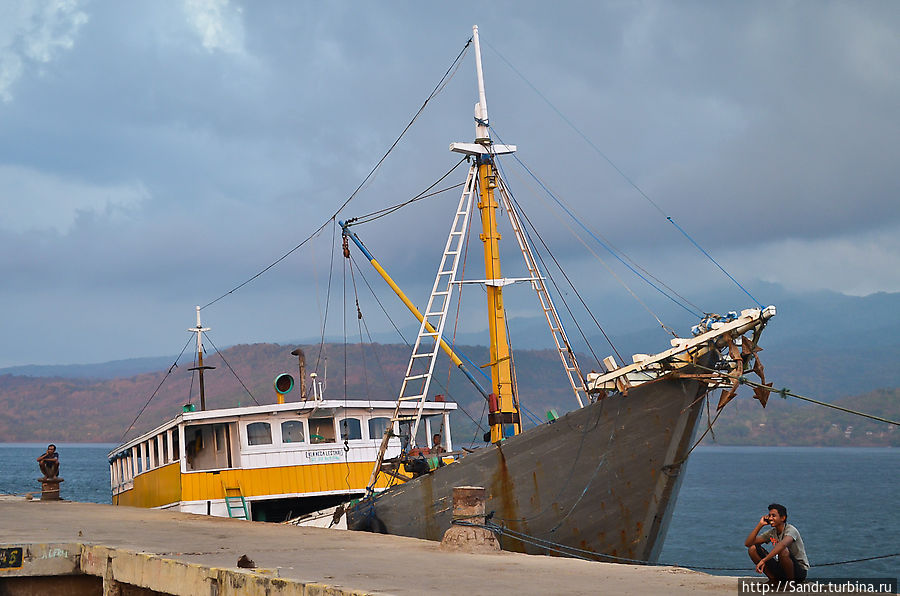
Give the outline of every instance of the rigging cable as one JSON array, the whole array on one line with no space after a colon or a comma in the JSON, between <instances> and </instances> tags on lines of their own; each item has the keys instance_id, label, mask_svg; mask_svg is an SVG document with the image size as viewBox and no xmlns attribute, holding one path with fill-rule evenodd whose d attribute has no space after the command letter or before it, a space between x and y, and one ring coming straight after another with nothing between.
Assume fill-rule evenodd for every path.
<instances>
[{"instance_id":1,"label":"rigging cable","mask_svg":"<svg viewBox=\"0 0 900 596\"><path fill-rule=\"evenodd\" d=\"M850 409L830 403L821 401L791 392L788 388L774 389L769 385L764 384L750 380L746 377L742 376L738 378L739 384L743 384L752 387L766 390L785 399L789 396L818 405L829 408L852 414L884 423L900 426L900 421L892 420ZM722 372L694 363L695 367L714 373L718 373Z\"/></svg>"},{"instance_id":2,"label":"rigging cable","mask_svg":"<svg viewBox=\"0 0 900 596\"><path fill-rule=\"evenodd\" d=\"M359 320L364 330L370 346L372 346L372 351L379 369L381 372L381 377L383 385L387 393L391 392L390 384L387 378L387 374L378 353L378 350L374 348L375 343L366 322L365 318L360 318ZM361 336L361 346L362 344L362 334ZM360 275L362 276L362 272L360 271ZM367 396L368 394L368 387L367 389Z\"/></svg>"},{"instance_id":3,"label":"rigging cable","mask_svg":"<svg viewBox=\"0 0 900 596\"><path fill-rule=\"evenodd\" d=\"M617 562L648 566L681 567L702 570L720 570L741 571L748 570L748 567L715 567L677 564L671 563L653 563L649 561L629 558L606 554L561 544L512 530L504 526L488 521L482 524L464 519L454 519L450 524L482 528L502 536L508 536L521 542L530 544L541 549L576 558L592 561L599 557L605 559L610 559ZM883 555L825 563L811 566L811 567L821 567L841 565L896 557L900 556L900 552ZM821 578L827 581L828 578Z\"/></svg>"},{"instance_id":4,"label":"rigging cable","mask_svg":"<svg viewBox=\"0 0 900 596\"><path fill-rule=\"evenodd\" d=\"M637 276L664 296L695 317L702 318L702 313L695 312L666 292L641 273L614 250L596 234L591 230L547 187L517 155L513 152L512 157L538 184L572 219L575 223L620 262ZM490 129L502 144L504 142L492 125ZM656 317L658 321L664 328L668 328Z\"/></svg>"},{"instance_id":5,"label":"rigging cable","mask_svg":"<svg viewBox=\"0 0 900 596\"><path fill-rule=\"evenodd\" d=\"M571 288L609 345L621 362L625 361L610 338L569 277L531 221L522 209L520 205L516 204L519 211L537 236L544 248ZM598 366L602 366L601 361L595 352L591 343L580 325L575 318L565 298L554 277L550 275L549 270L540 251L536 251L547 274L580 333ZM526 229L526 234L530 235Z\"/></svg>"},{"instance_id":6,"label":"rigging cable","mask_svg":"<svg viewBox=\"0 0 900 596\"><path fill-rule=\"evenodd\" d=\"M611 267L594 249L591 245L586 242L566 221L561 218L555 212L551 212L566 228L572 236L578 240L581 244L631 296L659 325L666 332L674 335L674 332L666 325L662 321L659 317L636 293ZM692 312L692 316L698 316L696 313ZM623 254L633 264L632 260Z\"/></svg>"},{"instance_id":7,"label":"rigging cable","mask_svg":"<svg viewBox=\"0 0 900 596\"><path fill-rule=\"evenodd\" d=\"M505 173L501 166L501 181L508 193L511 201L538 238L543 247L563 276L613 351L622 362L623 360L617 349L579 292L535 226L514 196L511 189L505 179ZM586 335L577 321L555 279L551 275L540 251L535 250L546 274L551 280L558 295L562 301L583 338L589 350L599 366L601 363ZM537 249L537 245L533 241L527 228L523 230L533 246Z\"/></svg>"},{"instance_id":8,"label":"rigging cable","mask_svg":"<svg viewBox=\"0 0 900 596\"><path fill-rule=\"evenodd\" d=\"M217 348L210 337L207 331L206 336L212 346L217 353L225 364L239 382L244 389L251 398L257 405L261 405L256 399L238 375L225 358L223 353Z\"/></svg>"},{"instance_id":9,"label":"rigging cable","mask_svg":"<svg viewBox=\"0 0 900 596\"><path fill-rule=\"evenodd\" d=\"M278 264L304 245L321 232L327 226L329 221L336 220L341 211L351 202L377 171L385 160L396 147L423 112L429 103L440 93L453 77L458 69L462 59L472 42L472 38L469 39L442 77L403 130L358 186L332 215L311 234L301 242L269 265L248 279L201 307L202 310L214 304L255 280Z\"/></svg>"},{"instance_id":10,"label":"rigging cable","mask_svg":"<svg viewBox=\"0 0 900 596\"><path fill-rule=\"evenodd\" d=\"M343 240L343 253L346 259L342 259L343 267L343 276L342 299L343 321L342 325L343 331L344 383L344 411L343 430L342 434L343 444L344 461L346 469L345 481L348 491L352 490L349 480L351 469L349 463L349 456L350 448L349 443L350 435L349 420L346 413L347 409L348 396L347 389L348 382L347 365L347 356L346 303L346 283L347 261L349 261L349 249L347 246L347 239L344 235ZM366 379L365 387L368 392L367 376L365 373L365 362L363 356L363 363L364 375ZM357 300L357 311L359 311Z\"/></svg>"},{"instance_id":11,"label":"rigging cable","mask_svg":"<svg viewBox=\"0 0 900 596\"><path fill-rule=\"evenodd\" d=\"M168 377L177 366L178 361L184 353L191 341L195 339L194 337L189 337L183 348L158 385L134 419L124 432L120 440L120 444L122 442L127 434L134 426L139 418L154 398Z\"/></svg>"},{"instance_id":12,"label":"rigging cable","mask_svg":"<svg viewBox=\"0 0 900 596\"><path fill-rule=\"evenodd\" d=\"M318 375L320 361L325 347L325 335L330 302L330 298L333 274L334 266L334 254L337 223L333 218L333 231L331 245L331 251L328 282L326 293L325 306L325 310L322 322L322 328L320 342L315 364L314 371Z\"/></svg>"},{"instance_id":13,"label":"rigging cable","mask_svg":"<svg viewBox=\"0 0 900 596\"><path fill-rule=\"evenodd\" d=\"M703 309L698 306L638 263L625 252L617 247L599 232L594 232L598 236L614 251L620 254L625 260L680 300L686 305L694 309L697 313L703 312ZM614 274L604 260L597 255L571 227L554 212L554 217L556 217L595 257L633 296L634 294L624 282ZM527 185L527 179L526 184L534 195L540 197L530 185Z\"/></svg>"},{"instance_id":14,"label":"rigging cable","mask_svg":"<svg viewBox=\"0 0 900 596\"><path fill-rule=\"evenodd\" d=\"M350 259L346 258L341 260L342 264L342 324L343 346L343 366L344 370L343 379L343 394L345 406L348 398L347 391L347 346L346 311L346 289L347 267L346 263ZM345 257L349 257L349 249L347 245L347 238L343 235L343 253Z\"/></svg>"},{"instance_id":15,"label":"rigging cable","mask_svg":"<svg viewBox=\"0 0 900 596\"><path fill-rule=\"evenodd\" d=\"M734 283L761 308L764 308L762 304L680 226L654 201L620 168L594 143L577 127L568 118L492 45L485 42L501 59L505 63L571 128L629 184L644 198L671 224Z\"/></svg>"},{"instance_id":16,"label":"rigging cable","mask_svg":"<svg viewBox=\"0 0 900 596\"><path fill-rule=\"evenodd\" d=\"M403 334L399 329L375 293L362 271L357 264L357 270L376 302L399 336L403 342L408 348L412 347ZM484 430L479 420L476 420L462 405L458 400L454 402L457 403L458 409L464 413L474 423L478 429ZM444 390L447 395L452 397L448 387L445 387L439 380L435 380L439 387ZM460 358L463 358L473 366L477 370L477 368L468 358L461 354L457 353ZM483 420L484 414L484 406L481 417ZM355 261L351 252L351 261ZM382 372L386 381L386 376L382 368ZM484 372L479 370L484 377ZM487 402L484 400L485 407Z\"/></svg>"},{"instance_id":17,"label":"rigging cable","mask_svg":"<svg viewBox=\"0 0 900 596\"><path fill-rule=\"evenodd\" d=\"M541 235L521 206L515 199L507 183L502 181L509 195L510 200L523 217L559 270L612 349L619 359L623 360L617 349L588 306L567 274L551 251ZM601 362L581 326L578 322L556 280L550 273L550 270L537 246L532 239L528 229L523 226L523 230L528 240L535 248L535 252L543 267L545 273L553 285L559 298L562 302L590 352L599 366ZM571 346L566 346L571 352Z\"/></svg>"},{"instance_id":18,"label":"rigging cable","mask_svg":"<svg viewBox=\"0 0 900 596\"><path fill-rule=\"evenodd\" d=\"M363 325L364 321L362 312L360 307L357 287L354 273L353 262L348 257L350 275L353 288L357 319L357 323L359 335L359 341L360 353L363 366L365 393L368 398L369 395L369 383L366 358L365 353L363 333Z\"/></svg>"},{"instance_id":19,"label":"rigging cable","mask_svg":"<svg viewBox=\"0 0 900 596\"><path fill-rule=\"evenodd\" d=\"M192 371L189 385L188 398L187 404L193 405L193 400L192 402L193 396L192 392L193 390L193 385L195 376ZM196 366L196 359L194 363Z\"/></svg>"},{"instance_id":20,"label":"rigging cable","mask_svg":"<svg viewBox=\"0 0 900 596\"><path fill-rule=\"evenodd\" d=\"M390 214L406 206L418 201L435 196L447 191L463 186L465 182L461 183L432 192L429 192L436 186L456 170L467 159L464 157L459 161L453 167L428 187L407 201L383 208L361 216L348 219L347 224L353 223L360 224L370 222Z\"/></svg>"}]
</instances>

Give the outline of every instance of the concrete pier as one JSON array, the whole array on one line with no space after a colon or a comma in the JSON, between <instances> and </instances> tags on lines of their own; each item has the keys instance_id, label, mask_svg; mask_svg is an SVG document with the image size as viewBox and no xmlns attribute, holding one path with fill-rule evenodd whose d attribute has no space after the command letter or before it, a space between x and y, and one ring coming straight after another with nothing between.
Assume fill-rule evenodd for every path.
<instances>
[{"instance_id":1,"label":"concrete pier","mask_svg":"<svg viewBox=\"0 0 900 596\"><path fill-rule=\"evenodd\" d=\"M12 565L0 569L0 594L144 595L163 594L194 596L266 595L453 594L594 594L605 592L620 594L733 594L738 584L735 578L711 576L679 568L630 566L515 553L475 554L441 551L437 542L366 533L288 526L143 509L61 501L42 501L0 496L0 550L13 558ZM256 563L257 569L238 569L237 560L245 554Z\"/></svg>"}]
</instances>

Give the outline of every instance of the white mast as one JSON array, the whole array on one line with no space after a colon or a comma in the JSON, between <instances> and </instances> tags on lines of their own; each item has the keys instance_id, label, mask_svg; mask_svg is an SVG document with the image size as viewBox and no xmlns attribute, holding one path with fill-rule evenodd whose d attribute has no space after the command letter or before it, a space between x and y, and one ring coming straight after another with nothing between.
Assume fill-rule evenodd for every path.
<instances>
[{"instance_id":1,"label":"white mast","mask_svg":"<svg viewBox=\"0 0 900 596\"><path fill-rule=\"evenodd\" d=\"M473 25L473 40L474 44L479 101L475 106L476 132L475 142L487 145L491 143L488 128L489 124L484 83L482 63L478 30L478 25Z\"/></svg>"},{"instance_id":2,"label":"white mast","mask_svg":"<svg viewBox=\"0 0 900 596\"><path fill-rule=\"evenodd\" d=\"M197 366L188 370L198 370L199 374L200 402L201 412L206 410L204 379L203 376L205 369L213 369L216 367L204 366L203 359L202 334L211 329L202 327L200 313L201 308L198 304L196 307L196 326L187 330L197 334Z\"/></svg>"}]
</instances>

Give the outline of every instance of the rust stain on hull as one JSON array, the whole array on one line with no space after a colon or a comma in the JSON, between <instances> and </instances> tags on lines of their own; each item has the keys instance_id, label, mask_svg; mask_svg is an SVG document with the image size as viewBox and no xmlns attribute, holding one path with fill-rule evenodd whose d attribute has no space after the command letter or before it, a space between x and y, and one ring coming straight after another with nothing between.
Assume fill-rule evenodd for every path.
<instances>
[{"instance_id":1,"label":"rust stain on hull","mask_svg":"<svg viewBox=\"0 0 900 596\"><path fill-rule=\"evenodd\" d=\"M664 467L680 461L689 451L703 401L696 399L703 387L697 380L666 378L631 388L627 396L618 394L564 415L551 424L543 424L496 445L487 446L429 475L394 487L376 498L372 506L391 533L438 540L451 524L449 509L434 503L450 497L453 486L484 486L487 490L486 511L495 511L495 520L509 528L546 541L601 553L652 561L659 549L680 481L680 468ZM547 554L547 549L503 537L502 547L537 554ZM365 529L366 504L348 514L351 529Z\"/></svg>"}]
</instances>

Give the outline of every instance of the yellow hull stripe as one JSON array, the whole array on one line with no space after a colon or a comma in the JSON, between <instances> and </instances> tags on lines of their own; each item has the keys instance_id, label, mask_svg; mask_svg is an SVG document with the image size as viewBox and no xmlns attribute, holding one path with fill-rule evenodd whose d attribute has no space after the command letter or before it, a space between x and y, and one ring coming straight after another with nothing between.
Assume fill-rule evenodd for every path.
<instances>
[{"instance_id":1,"label":"yellow hull stripe","mask_svg":"<svg viewBox=\"0 0 900 596\"><path fill-rule=\"evenodd\" d=\"M113 504L143 507L156 507L180 501L195 501L224 499L223 486L240 487L245 498L272 496L287 494L320 493L345 491L364 492L374 462L333 463L252 469L238 469L180 474L179 465L176 463L141 474L135 478L134 488L113 497ZM389 479L383 475L377 488L385 488Z\"/></svg>"},{"instance_id":2,"label":"yellow hull stripe","mask_svg":"<svg viewBox=\"0 0 900 596\"><path fill-rule=\"evenodd\" d=\"M132 489L113 496L113 504L148 508L161 506L181 501L181 483L180 464L176 462L141 474L134 478L134 484Z\"/></svg>"}]
</instances>

